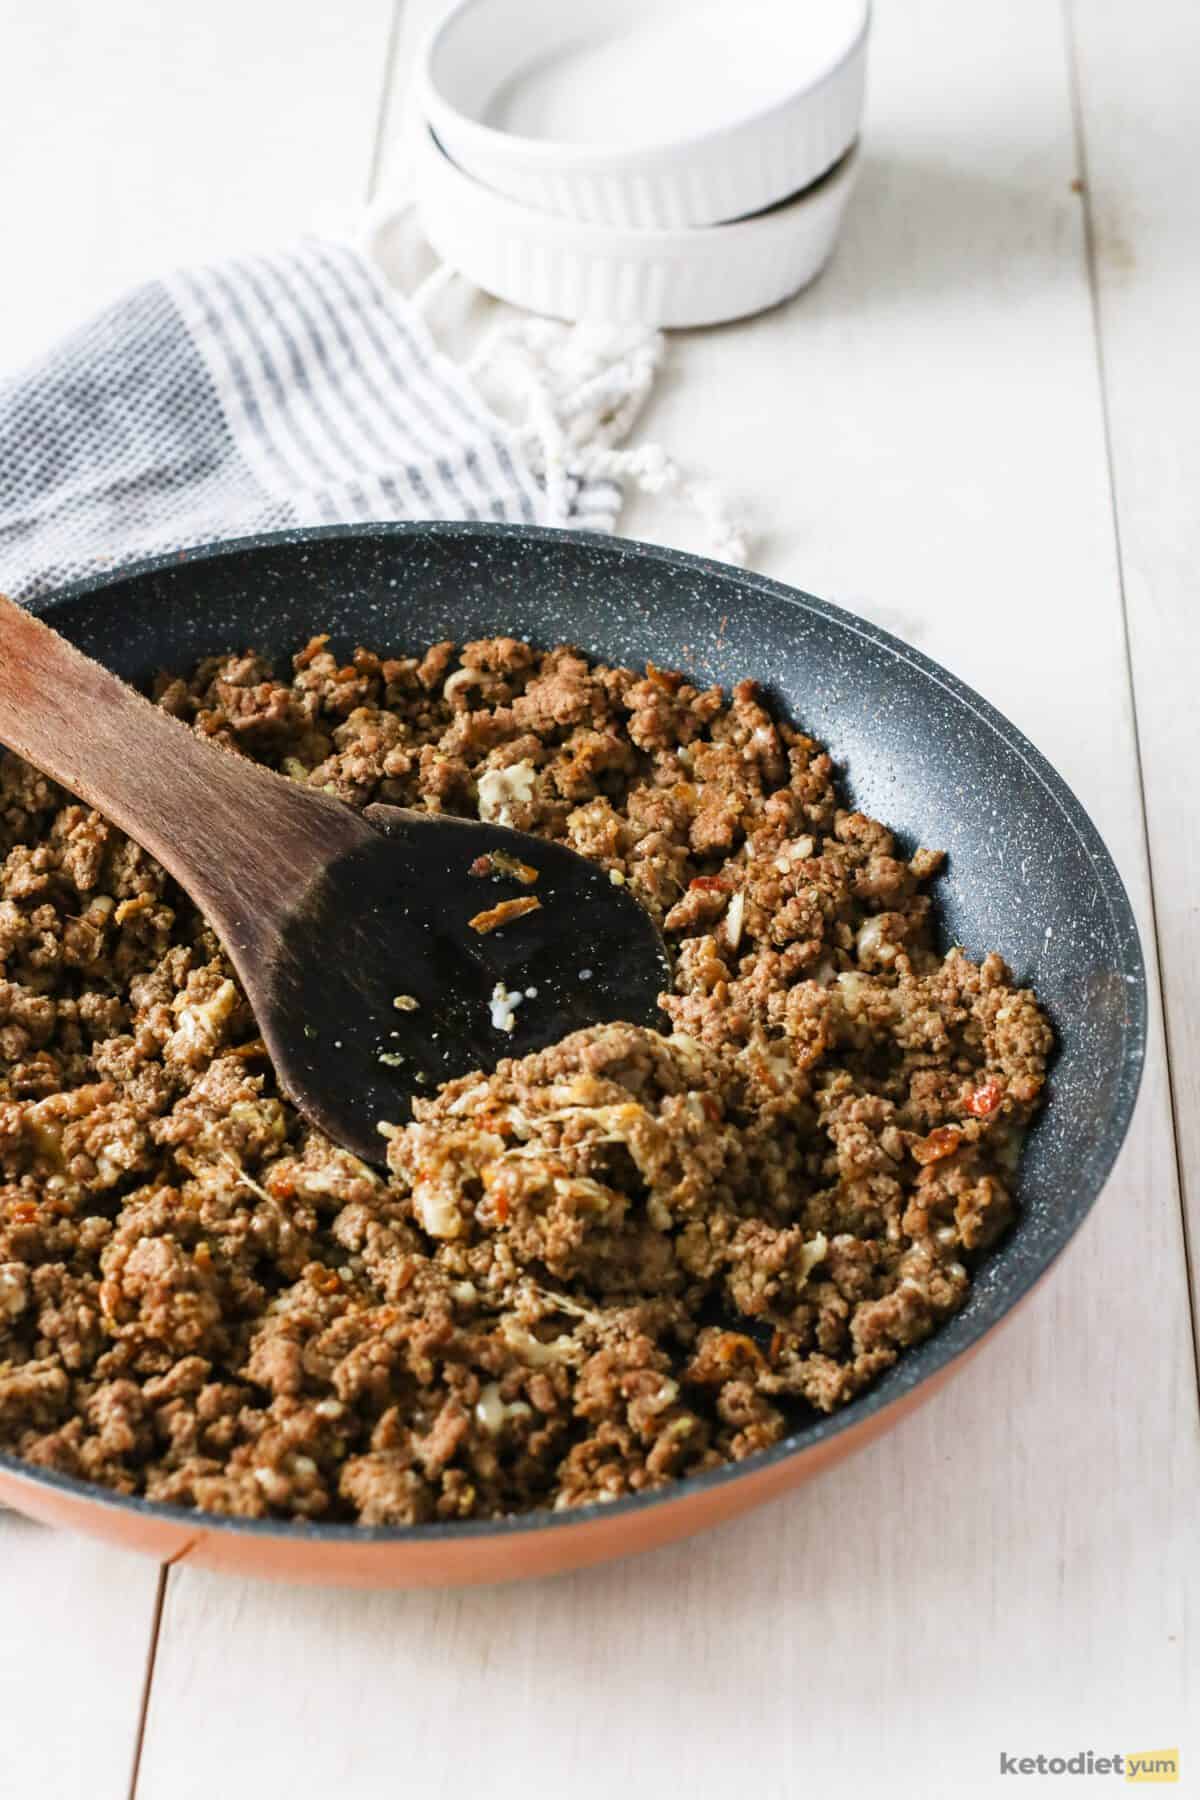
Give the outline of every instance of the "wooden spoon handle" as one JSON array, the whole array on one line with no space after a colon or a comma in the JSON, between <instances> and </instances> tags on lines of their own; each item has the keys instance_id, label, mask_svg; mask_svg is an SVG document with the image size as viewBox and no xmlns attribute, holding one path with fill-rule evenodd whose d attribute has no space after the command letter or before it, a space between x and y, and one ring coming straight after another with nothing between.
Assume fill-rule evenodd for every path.
<instances>
[{"instance_id":1,"label":"wooden spoon handle","mask_svg":"<svg viewBox=\"0 0 1200 1800\"><path fill-rule=\"evenodd\" d=\"M0 740L125 831L180 881L225 937L245 949L269 935L303 886L340 846L348 848L370 828L339 802L205 743L30 613L0 595Z\"/></svg>"}]
</instances>

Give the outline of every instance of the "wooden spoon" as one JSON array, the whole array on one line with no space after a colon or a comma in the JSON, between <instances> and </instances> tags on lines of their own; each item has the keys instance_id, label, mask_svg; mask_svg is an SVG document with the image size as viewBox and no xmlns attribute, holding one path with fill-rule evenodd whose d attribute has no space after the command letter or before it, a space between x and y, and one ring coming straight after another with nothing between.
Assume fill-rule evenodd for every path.
<instances>
[{"instance_id":1,"label":"wooden spoon","mask_svg":"<svg viewBox=\"0 0 1200 1800\"><path fill-rule=\"evenodd\" d=\"M362 812L202 740L16 604L0 596L0 741L105 816L159 861L189 894L220 936L255 1014L284 1093L325 1133L367 1161L382 1162L386 1145L378 1127L408 1118L410 1096L428 1094L452 1076L548 1045L581 1026L608 1019L662 1025L656 998L670 980L666 952L649 915L603 869L559 844L494 824L375 804ZM512 900L541 903L535 908L505 907Z\"/></svg>"}]
</instances>

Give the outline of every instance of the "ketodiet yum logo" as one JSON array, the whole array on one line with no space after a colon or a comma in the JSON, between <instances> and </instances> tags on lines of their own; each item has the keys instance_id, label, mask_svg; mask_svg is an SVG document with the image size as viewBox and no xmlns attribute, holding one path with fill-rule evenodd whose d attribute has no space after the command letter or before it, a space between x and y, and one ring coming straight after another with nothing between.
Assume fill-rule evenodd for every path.
<instances>
[{"instance_id":1,"label":"ketodiet yum logo","mask_svg":"<svg viewBox=\"0 0 1200 1800\"><path fill-rule=\"evenodd\" d=\"M1000 1754L1000 1773L1004 1775L1079 1775L1114 1776L1127 1782L1150 1783L1178 1783L1181 1753L1176 1748L1102 1755L1089 1751L1079 1751L1070 1756Z\"/></svg>"}]
</instances>

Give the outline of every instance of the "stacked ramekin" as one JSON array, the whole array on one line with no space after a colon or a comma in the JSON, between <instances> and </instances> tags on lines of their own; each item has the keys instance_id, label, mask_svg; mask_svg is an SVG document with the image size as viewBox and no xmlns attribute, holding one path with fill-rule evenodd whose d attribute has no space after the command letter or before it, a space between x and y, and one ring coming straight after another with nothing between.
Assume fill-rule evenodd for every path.
<instances>
[{"instance_id":1,"label":"stacked ramekin","mask_svg":"<svg viewBox=\"0 0 1200 1800\"><path fill-rule=\"evenodd\" d=\"M417 203L426 235L442 260L497 297L553 317L675 327L704 325L745 316L781 301L815 278L832 251L853 181L864 99L870 0L461 0L431 35L419 64L414 143Z\"/></svg>"}]
</instances>

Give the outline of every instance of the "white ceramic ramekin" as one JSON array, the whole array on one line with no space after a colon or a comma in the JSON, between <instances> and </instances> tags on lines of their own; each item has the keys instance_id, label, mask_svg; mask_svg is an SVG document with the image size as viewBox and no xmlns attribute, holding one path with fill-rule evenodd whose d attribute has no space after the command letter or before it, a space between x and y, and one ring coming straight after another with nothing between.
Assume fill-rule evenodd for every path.
<instances>
[{"instance_id":1,"label":"white ceramic ramekin","mask_svg":"<svg viewBox=\"0 0 1200 1800\"><path fill-rule=\"evenodd\" d=\"M750 315L785 299L814 279L830 256L857 169L853 151L813 189L758 216L704 229L634 231L577 222L530 209L488 189L455 166L426 128L415 142L416 202L425 235L442 260L488 293L531 311L563 319L674 327L702 326Z\"/></svg>"},{"instance_id":2,"label":"white ceramic ramekin","mask_svg":"<svg viewBox=\"0 0 1200 1800\"><path fill-rule=\"evenodd\" d=\"M583 222L637 230L682 229L740 220L806 189L839 161L859 135L864 99L870 0L461 0L426 43L417 78L419 106L451 160L483 184L529 207Z\"/></svg>"}]
</instances>

